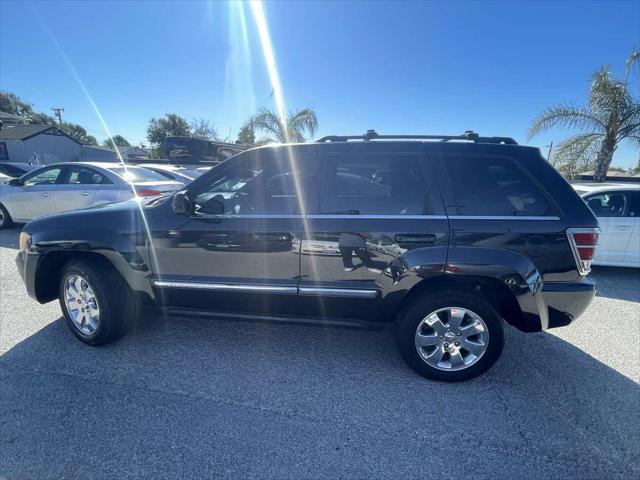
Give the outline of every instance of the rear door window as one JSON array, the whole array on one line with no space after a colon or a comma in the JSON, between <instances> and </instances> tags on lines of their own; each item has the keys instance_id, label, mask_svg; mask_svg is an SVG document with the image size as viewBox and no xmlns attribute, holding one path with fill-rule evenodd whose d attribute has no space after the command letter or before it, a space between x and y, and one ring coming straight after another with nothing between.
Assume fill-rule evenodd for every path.
<instances>
[{"instance_id":1,"label":"rear door window","mask_svg":"<svg viewBox=\"0 0 640 480\"><path fill-rule=\"evenodd\" d=\"M103 174L91 168L80 165L67 167L64 184L80 185L90 185L111 184L112 182Z\"/></svg>"},{"instance_id":2,"label":"rear door window","mask_svg":"<svg viewBox=\"0 0 640 480\"><path fill-rule=\"evenodd\" d=\"M411 155L378 154L362 155L337 154L327 157L325 164L325 171L320 204L320 214L401 215L420 215L426 212L426 189L418 157Z\"/></svg>"},{"instance_id":3,"label":"rear door window","mask_svg":"<svg viewBox=\"0 0 640 480\"><path fill-rule=\"evenodd\" d=\"M557 214L554 207L535 181L511 160L503 157L482 157L443 155L443 162L450 179L455 199L458 214L468 216L548 216Z\"/></svg>"}]
</instances>

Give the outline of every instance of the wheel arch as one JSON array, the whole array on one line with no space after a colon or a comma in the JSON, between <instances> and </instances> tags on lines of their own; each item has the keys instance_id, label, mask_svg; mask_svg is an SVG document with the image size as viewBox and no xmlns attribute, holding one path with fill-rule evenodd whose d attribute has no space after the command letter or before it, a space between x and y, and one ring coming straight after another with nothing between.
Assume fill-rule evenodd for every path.
<instances>
[{"instance_id":1,"label":"wheel arch","mask_svg":"<svg viewBox=\"0 0 640 480\"><path fill-rule=\"evenodd\" d=\"M522 330L526 330L524 316L514 292L502 281L494 277L474 275L455 275L444 273L443 274L426 278L410 289L400 302L398 312L401 312L418 298L427 294L436 294L440 292L460 290L479 295L486 299L508 323Z\"/></svg>"}]
</instances>

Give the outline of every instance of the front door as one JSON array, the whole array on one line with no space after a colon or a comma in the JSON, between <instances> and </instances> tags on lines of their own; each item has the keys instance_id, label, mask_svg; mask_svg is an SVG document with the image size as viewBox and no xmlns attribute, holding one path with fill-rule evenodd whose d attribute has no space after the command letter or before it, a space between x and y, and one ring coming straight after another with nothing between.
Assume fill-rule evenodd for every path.
<instances>
[{"instance_id":1,"label":"front door","mask_svg":"<svg viewBox=\"0 0 640 480\"><path fill-rule=\"evenodd\" d=\"M441 200L427 193L434 190L426 186L437 182L428 174L427 161L419 150L419 143L415 153L395 153L392 146L367 146L367 153L358 153L358 147L345 145L343 151L337 146L323 157L324 175L317 213L309 215L305 223L300 250L301 260L300 302L303 310L314 316L333 317L337 320L354 320L383 321L394 311L398 301L415 282L418 277L413 269L416 260L424 269L423 275L442 272L445 268L448 236L448 225Z\"/></svg>"},{"instance_id":2,"label":"front door","mask_svg":"<svg viewBox=\"0 0 640 480\"><path fill-rule=\"evenodd\" d=\"M37 170L23 177L23 185L12 187L9 193L9 200L12 210L12 216L15 221L27 221L53 212L53 192L58 181L61 175L62 167L58 166L53 166Z\"/></svg>"},{"instance_id":3,"label":"front door","mask_svg":"<svg viewBox=\"0 0 640 480\"><path fill-rule=\"evenodd\" d=\"M209 172L191 186L190 195L196 205L193 214L188 219L175 215L173 228L152 231L152 254L155 258L154 282L159 298L169 306L208 309L227 312L278 315L296 313L297 286L299 275L298 247L300 243L306 199L316 188L317 164L314 160L315 147L308 148L266 149L246 152L235 157Z\"/></svg>"}]
</instances>

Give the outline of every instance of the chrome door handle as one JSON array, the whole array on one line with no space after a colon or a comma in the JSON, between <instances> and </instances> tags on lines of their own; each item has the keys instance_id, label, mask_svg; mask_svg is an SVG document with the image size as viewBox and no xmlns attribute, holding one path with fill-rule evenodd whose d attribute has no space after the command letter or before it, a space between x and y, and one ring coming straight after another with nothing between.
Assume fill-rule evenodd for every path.
<instances>
[{"instance_id":1,"label":"chrome door handle","mask_svg":"<svg viewBox=\"0 0 640 480\"><path fill-rule=\"evenodd\" d=\"M435 234L397 234L394 239L396 243L401 244L432 244L436 242L437 238Z\"/></svg>"},{"instance_id":2,"label":"chrome door handle","mask_svg":"<svg viewBox=\"0 0 640 480\"><path fill-rule=\"evenodd\" d=\"M87 191L83 191L82 194L83 196L87 196L91 193Z\"/></svg>"},{"instance_id":3,"label":"chrome door handle","mask_svg":"<svg viewBox=\"0 0 640 480\"><path fill-rule=\"evenodd\" d=\"M42 193L42 197L48 197L49 195L49 193Z\"/></svg>"},{"instance_id":4,"label":"chrome door handle","mask_svg":"<svg viewBox=\"0 0 640 480\"><path fill-rule=\"evenodd\" d=\"M627 231L631 229L631 226L629 225L616 225L615 228L616 230L621 231Z\"/></svg>"}]
</instances>

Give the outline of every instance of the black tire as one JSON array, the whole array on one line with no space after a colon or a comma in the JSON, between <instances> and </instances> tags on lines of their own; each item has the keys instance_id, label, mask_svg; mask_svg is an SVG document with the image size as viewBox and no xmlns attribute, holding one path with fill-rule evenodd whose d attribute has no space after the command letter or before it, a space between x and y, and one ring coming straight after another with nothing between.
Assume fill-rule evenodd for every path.
<instances>
[{"instance_id":1,"label":"black tire","mask_svg":"<svg viewBox=\"0 0 640 480\"><path fill-rule=\"evenodd\" d=\"M13 222L9 213L4 206L0 203L0 229L4 229L13 226Z\"/></svg>"},{"instance_id":2,"label":"black tire","mask_svg":"<svg viewBox=\"0 0 640 480\"><path fill-rule=\"evenodd\" d=\"M140 303L134 294L113 266L106 261L83 260L71 260L63 267L59 282L59 301L67 324L76 337L88 344L95 346L109 344L123 337L132 327L137 319L140 309ZM94 292L99 308L99 319L96 330L90 334L81 331L72 319L65 302L65 282L71 275L79 275L88 282Z\"/></svg>"},{"instance_id":3,"label":"black tire","mask_svg":"<svg viewBox=\"0 0 640 480\"><path fill-rule=\"evenodd\" d=\"M409 366L419 374L429 379L447 382L455 382L467 380L480 375L488 370L498 359L502 351L504 343L503 321L500 315L484 297L465 291L451 291L437 292L416 299L403 310L397 321L398 342L401 354ZM447 307L463 308L472 311L480 317L488 329L488 340L486 349L476 362L459 370L445 370L429 365L418 352L416 345L416 332L423 319L432 313Z\"/></svg>"}]
</instances>

